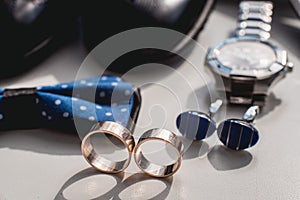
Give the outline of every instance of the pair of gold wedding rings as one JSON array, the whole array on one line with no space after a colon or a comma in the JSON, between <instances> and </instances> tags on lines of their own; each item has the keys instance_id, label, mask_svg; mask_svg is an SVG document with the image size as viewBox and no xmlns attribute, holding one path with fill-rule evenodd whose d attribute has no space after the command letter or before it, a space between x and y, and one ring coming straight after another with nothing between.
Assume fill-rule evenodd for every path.
<instances>
[{"instance_id":1,"label":"pair of gold wedding rings","mask_svg":"<svg viewBox=\"0 0 300 200\"><path fill-rule=\"evenodd\" d=\"M83 139L81 147L82 153L85 158L91 166L98 170L102 172L109 173L117 173L122 171L127 168L130 162L132 154L134 155L135 162L142 171L147 174L154 177L167 177L173 175L179 168L181 164L182 158L183 148L183 144L178 136L172 132L168 130L164 129L152 129L145 132L139 139L137 144L135 144L134 138L131 132L119 123L108 121L97 123L87 135ZM91 137L97 134L104 134L108 136L118 140L124 145L125 145L128 153L125 159L123 159L120 161L116 161L110 160L103 156L95 150L95 145L91 141ZM150 161L144 154L141 145L150 141L158 141L166 143L173 147L176 153L176 159L172 162L168 164L164 165L158 164Z\"/></svg>"}]
</instances>

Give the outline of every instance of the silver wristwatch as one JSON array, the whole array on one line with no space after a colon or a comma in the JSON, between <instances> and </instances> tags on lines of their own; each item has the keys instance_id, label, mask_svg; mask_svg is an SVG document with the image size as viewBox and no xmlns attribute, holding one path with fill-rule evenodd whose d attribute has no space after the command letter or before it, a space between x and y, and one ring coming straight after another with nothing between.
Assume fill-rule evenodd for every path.
<instances>
[{"instance_id":1,"label":"silver wristwatch","mask_svg":"<svg viewBox=\"0 0 300 200\"><path fill-rule=\"evenodd\" d=\"M206 60L206 64L215 76L216 85L219 90L225 90L229 102L235 104L247 104L264 105L267 96L269 92L269 88L275 84L279 80L285 77L288 72L292 71L293 66L292 63L288 62L287 51L281 49L271 44L268 40L270 36L273 6L272 2L260 1L241 1L239 8L239 19L235 37L227 39L209 49Z\"/></svg>"}]
</instances>

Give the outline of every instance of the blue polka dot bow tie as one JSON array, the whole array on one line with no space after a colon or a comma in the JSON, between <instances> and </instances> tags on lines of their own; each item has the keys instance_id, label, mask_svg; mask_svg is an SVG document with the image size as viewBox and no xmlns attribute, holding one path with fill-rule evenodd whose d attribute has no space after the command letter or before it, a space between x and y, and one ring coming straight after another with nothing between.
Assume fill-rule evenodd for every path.
<instances>
[{"instance_id":1,"label":"blue polka dot bow tie","mask_svg":"<svg viewBox=\"0 0 300 200\"><path fill-rule=\"evenodd\" d=\"M0 130L32 128L56 128L67 129L74 128L74 119L76 119L84 124L88 127L98 121L117 121L127 127L131 121L130 117L137 108L136 96L138 92L134 91L132 84L126 82L115 76L109 75L92 78L50 86L46 86L34 88L6 89L0 89Z\"/></svg>"}]
</instances>

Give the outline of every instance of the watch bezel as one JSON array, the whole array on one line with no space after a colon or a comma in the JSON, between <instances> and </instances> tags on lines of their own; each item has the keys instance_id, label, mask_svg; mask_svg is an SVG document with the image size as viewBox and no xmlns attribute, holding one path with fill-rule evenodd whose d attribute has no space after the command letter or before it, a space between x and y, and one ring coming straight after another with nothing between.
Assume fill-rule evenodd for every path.
<instances>
[{"instance_id":1,"label":"watch bezel","mask_svg":"<svg viewBox=\"0 0 300 200\"><path fill-rule=\"evenodd\" d=\"M270 42L253 37L235 37L233 38L229 38L215 45L210 48L207 54L206 61L207 63L213 71L221 75L229 78L233 76L240 76L241 78L246 77L253 77L259 80L268 78L284 69L287 63L287 52L270 43ZM267 45L271 47L273 50L275 54L275 61L267 67L262 69L237 70L237 69L233 70L228 66L223 65L217 58L216 54L223 46L232 43L240 42L238 41L249 41L262 43Z\"/></svg>"}]
</instances>

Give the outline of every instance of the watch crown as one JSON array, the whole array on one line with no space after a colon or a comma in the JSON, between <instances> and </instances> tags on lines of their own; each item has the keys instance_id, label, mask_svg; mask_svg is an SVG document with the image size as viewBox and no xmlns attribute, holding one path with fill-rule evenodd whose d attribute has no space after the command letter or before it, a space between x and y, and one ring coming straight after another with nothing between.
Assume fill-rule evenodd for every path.
<instances>
[{"instance_id":1,"label":"watch crown","mask_svg":"<svg viewBox=\"0 0 300 200\"><path fill-rule=\"evenodd\" d=\"M294 64L292 62L288 62L286 65L289 72L292 72L294 67Z\"/></svg>"}]
</instances>

